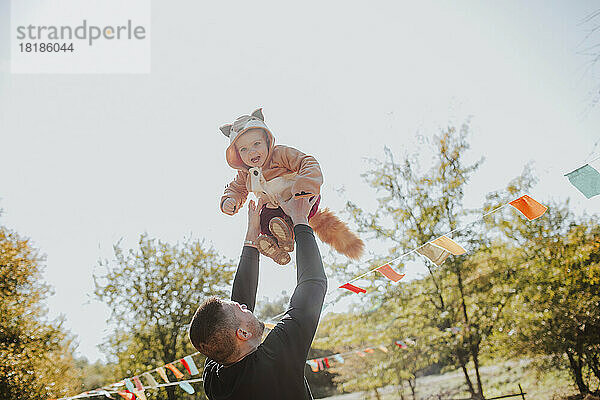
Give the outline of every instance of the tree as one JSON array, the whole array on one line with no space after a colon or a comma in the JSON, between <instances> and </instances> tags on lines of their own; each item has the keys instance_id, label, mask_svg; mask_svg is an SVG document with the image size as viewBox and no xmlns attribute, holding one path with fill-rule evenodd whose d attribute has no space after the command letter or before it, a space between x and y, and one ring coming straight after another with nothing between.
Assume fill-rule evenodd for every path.
<instances>
[{"instance_id":1,"label":"tree","mask_svg":"<svg viewBox=\"0 0 600 400\"><path fill-rule=\"evenodd\" d=\"M139 238L138 249L124 250L118 242L114 247L114 260L99 260L99 266L104 270L103 274L95 275L96 295L111 308L110 322L115 325L115 332L104 344L103 349L117 365L116 373L122 378L140 374L146 371L163 365L195 351L187 336L188 325L198 305L206 298L211 296L228 297L235 266L224 259L202 241L189 239L174 245L150 238L145 234ZM172 400L186 396L182 391L171 387L166 387L167 397Z\"/></svg>"},{"instance_id":2,"label":"tree","mask_svg":"<svg viewBox=\"0 0 600 400\"><path fill-rule=\"evenodd\" d=\"M375 239L391 243L389 260L452 230L452 237L468 249L468 255L450 257L441 266L425 261L429 273L411 294L418 303L411 311L399 306L398 312L410 312L411 324L431 328L425 344L431 347L437 346L438 352L433 358L440 360L453 359L456 366L462 370L468 391L473 399L482 399L484 395L479 369L481 345L493 331L504 309L515 293L506 282L506 265L511 265L509 254L501 241L497 241L479 226L464 223L482 212L478 210L468 210L463 207L464 190L471 176L478 168L482 160L467 164L465 158L469 146L467 140L469 128L466 123L458 129L450 127L434 138L433 167L421 173L418 157L407 156L400 162L396 162L390 149L386 148L384 161L373 160L374 167L362 176L377 191L379 207L373 212L366 212L350 201L346 207L362 232L373 235ZM508 191L516 192L530 187L533 182L526 169L524 176L512 183ZM398 299L405 286L399 284L391 289L392 300ZM467 373L467 365L471 360L474 365L475 377ZM491 207L494 199L490 198L487 205ZM381 297L381 293L375 292L372 296ZM348 272L342 269L341 274Z\"/></svg>"},{"instance_id":3,"label":"tree","mask_svg":"<svg viewBox=\"0 0 600 400\"><path fill-rule=\"evenodd\" d=\"M546 355L551 366L569 369L575 385L582 395L593 392L591 382L600 383L600 222L597 216L576 217L567 204L553 203L544 216L532 222L525 224L517 220L505 222L503 228L507 236L513 239L515 247L519 249L519 267L512 279L519 292L518 300L509 310L504 323L503 331L509 333L498 338L510 355Z\"/></svg>"},{"instance_id":4,"label":"tree","mask_svg":"<svg viewBox=\"0 0 600 400\"><path fill-rule=\"evenodd\" d=\"M43 258L27 239L23 239L16 233L0 225L0 399L46 399L50 397L61 397L77 390L80 386L79 377L74 367L72 338L61 327L61 321L50 322L46 320L47 311L41 303L49 293L49 287L42 280L41 275Z\"/></svg>"}]
</instances>

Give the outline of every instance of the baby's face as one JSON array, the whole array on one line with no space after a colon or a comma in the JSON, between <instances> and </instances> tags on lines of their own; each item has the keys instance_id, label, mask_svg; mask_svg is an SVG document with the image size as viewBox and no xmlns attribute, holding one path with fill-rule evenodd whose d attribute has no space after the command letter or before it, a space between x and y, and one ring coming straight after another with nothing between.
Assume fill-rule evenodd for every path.
<instances>
[{"instance_id":1,"label":"baby's face","mask_svg":"<svg viewBox=\"0 0 600 400\"><path fill-rule=\"evenodd\" d=\"M249 167L262 167L266 160L268 153L268 147L264 132L260 129L250 129L242 134L235 143L235 146L242 161Z\"/></svg>"}]
</instances>

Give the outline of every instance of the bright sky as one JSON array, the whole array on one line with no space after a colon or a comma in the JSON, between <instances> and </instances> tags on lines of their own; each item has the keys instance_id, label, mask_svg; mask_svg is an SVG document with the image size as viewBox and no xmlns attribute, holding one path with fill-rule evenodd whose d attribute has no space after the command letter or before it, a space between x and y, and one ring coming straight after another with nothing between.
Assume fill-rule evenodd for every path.
<instances>
[{"instance_id":1,"label":"bright sky","mask_svg":"<svg viewBox=\"0 0 600 400\"><path fill-rule=\"evenodd\" d=\"M431 135L450 122L459 123L471 116L473 157L486 156L486 161L471 184L466 202L472 207L480 206L487 192L502 188L532 159L541 182L530 195L540 200L571 197L575 208L597 213L600 197L587 200L562 176L586 162L600 137L600 113L593 105L600 79L589 67L589 58L578 54L598 38L583 39L595 23L580 23L599 6L592 1L416 2L241 2L234 7L228 2L152 1L152 73L148 75L10 75L8 55L9 1L0 0L0 206L4 211L0 223L28 236L47 257L45 276L56 292L47 301L51 316L65 315L67 327L78 337L79 353L93 360L104 357L96 347L108 332L108 309L94 299L92 274L99 258L110 256L111 246L121 238L132 247L142 232L172 242L191 236L209 239L220 252L233 259L239 255L245 229L245 210L233 218L219 212L218 201L224 186L235 175L223 159L227 141L217 128L262 105L266 120L277 140L317 157L324 172L323 205L341 211L347 198L367 208L374 206L374 194L359 177L366 167L365 157L382 157L384 144L398 153L415 150L416 134ZM294 288L294 268L282 268L263 259L259 295L272 297ZM344 198L336 189L345 188Z\"/></svg>"}]
</instances>

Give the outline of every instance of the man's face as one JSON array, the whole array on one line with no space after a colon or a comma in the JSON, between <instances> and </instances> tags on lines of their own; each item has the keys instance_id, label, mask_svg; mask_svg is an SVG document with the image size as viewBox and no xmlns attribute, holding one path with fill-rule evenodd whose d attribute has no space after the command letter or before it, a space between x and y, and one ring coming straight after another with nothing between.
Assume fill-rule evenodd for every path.
<instances>
[{"instance_id":1,"label":"man's face","mask_svg":"<svg viewBox=\"0 0 600 400\"><path fill-rule=\"evenodd\" d=\"M263 322L259 321L249 309L247 309L246 305L237 303L238 302L229 301L229 306L235 316L240 323L239 327L250 332L255 337L261 338L265 327Z\"/></svg>"},{"instance_id":2,"label":"man's face","mask_svg":"<svg viewBox=\"0 0 600 400\"><path fill-rule=\"evenodd\" d=\"M250 129L242 134L235 142L235 146L242 161L250 168L263 166L266 160L268 153L268 146L264 131L260 129Z\"/></svg>"}]
</instances>

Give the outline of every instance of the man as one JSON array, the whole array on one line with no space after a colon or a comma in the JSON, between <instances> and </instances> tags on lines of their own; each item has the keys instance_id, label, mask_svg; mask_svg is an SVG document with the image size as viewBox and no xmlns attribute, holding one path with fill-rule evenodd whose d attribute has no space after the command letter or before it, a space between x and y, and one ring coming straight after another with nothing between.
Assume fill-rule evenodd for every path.
<instances>
[{"instance_id":1,"label":"man","mask_svg":"<svg viewBox=\"0 0 600 400\"><path fill-rule=\"evenodd\" d=\"M255 242L260 233L260 212L262 204L255 205L252 200L249 205L247 236L233 284L231 302L214 298L208 299L199 308L193 318L190 327L190 338L195 348L207 357L203 375L205 392L210 400L260 399L297 400L313 399L304 375L305 361L317 327L327 285L321 257L312 230L309 226L307 217L316 199L293 198L286 202L280 202L284 212L291 217L294 227L296 246L297 284L286 314L261 344L264 325L253 314L257 292L259 255Z\"/></svg>"}]
</instances>

